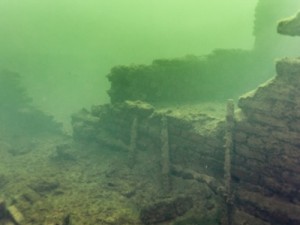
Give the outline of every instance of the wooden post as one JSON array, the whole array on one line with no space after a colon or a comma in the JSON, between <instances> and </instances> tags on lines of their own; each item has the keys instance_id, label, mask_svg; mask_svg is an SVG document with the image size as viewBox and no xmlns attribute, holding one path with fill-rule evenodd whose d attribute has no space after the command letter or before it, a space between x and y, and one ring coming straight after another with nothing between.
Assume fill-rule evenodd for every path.
<instances>
[{"instance_id":1,"label":"wooden post","mask_svg":"<svg viewBox=\"0 0 300 225\"><path fill-rule=\"evenodd\" d=\"M128 164L130 168L134 167L134 166L136 162L136 147L137 135L137 131L138 121L137 116L135 116L132 123L131 127L130 140L129 152L128 157Z\"/></svg>"},{"instance_id":2,"label":"wooden post","mask_svg":"<svg viewBox=\"0 0 300 225\"><path fill-rule=\"evenodd\" d=\"M170 167L169 150L169 146L168 127L168 122L166 117L164 115L161 120L162 121L161 140L162 145L161 150L161 160L162 176L163 182L162 180L163 190L167 192L170 190Z\"/></svg>"},{"instance_id":3,"label":"wooden post","mask_svg":"<svg viewBox=\"0 0 300 225\"><path fill-rule=\"evenodd\" d=\"M234 118L234 101L231 99L227 101L226 123L225 134L225 150L224 167L224 171L225 197L226 208L227 219L226 224L230 225L232 224L231 220L232 214L232 206L233 202L232 202L231 181L231 156L233 148L233 140Z\"/></svg>"}]
</instances>

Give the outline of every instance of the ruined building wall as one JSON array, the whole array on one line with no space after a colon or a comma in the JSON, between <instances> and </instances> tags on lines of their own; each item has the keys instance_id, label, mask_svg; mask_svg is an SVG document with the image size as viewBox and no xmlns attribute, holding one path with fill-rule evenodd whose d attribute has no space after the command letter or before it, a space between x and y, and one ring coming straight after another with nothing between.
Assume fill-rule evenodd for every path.
<instances>
[{"instance_id":1,"label":"ruined building wall","mask_svg":"<svg viewBox=\"0 0 300 225\"><path fill-rule=\"evenodd\" d=\"M96 107L90 111L84 110L73 117L74 136L76 140L94 141L112 148L127 151L129 160L143 152L156 156L156 163L161 165L163 171L168 171L165 166L169 165L178 168L183 168L185 172L181 173L183 178L197 178L212 177L221 183L226 172L226 182L233 182L223 184L230 193L215 190L217 195L225 194L223 199L227 200L227 220L222 220L222 225L300 225L300 116L300 58L284 58L276 63L276 76L252 92L241 97L238 102L238 109L235 116L233 147L230 160L226 154L226 161L232 163L225 166L225 169L231 167L231 171L224 170L224 139L225 123L200 112L193 114L184 114L184 110L158 110L145 103L128 101ZM299 17L293 17L291 28L298 32ZM170 155L170 159L162 160L166 155ZM183 170L174 169L175 174ZM167 146L169 146L169 152L164 152ZM146 162L148 158L144 158L140 163ZM280 26L290 23L283 22ZM215 126L210 126L213 120ZM285 33L289 34L290 28ZM165 143L168 138L169 143Z\"/></svg>"},{"instance_id":2,"label":"ruined building wall","mask_svg":"<svg viewBox=\"0 0 300 225\"><path fill-rule=\"evenodd\" d=\"M96 143L99 152L106 147L117 155L122 157L121 166L127 168L142 180L146 180L151 183L155 183L156 191L143 187L146 196L152 200L141 206L139 202L134 203L139 207L141 223L146 224L160 224L159 222L170 221L170 214L173 214L172 219L184 220L186 215L187 220L205 220L220 221L224 214L220 213L224 207L219 206L224 204L220 195L222 191L223 163L224 159L223 146L223 122L206 114L198 113L194 114L178 111L157 109L146 103L138 101L124 101L126 102L92 107L91 111L83 110L72 117L74 137L80 144L87 145L91 143ZM169 201L171 196L179 205L180 213L170 213L175 208ZM180 196L187 196L187 203L181 203ZM116 164L114 170L118 170L121 165ZM185 214L180 211L187 206L191 206L184 210ZM122 152L127 154L123 154L118 154Z\"/></svg>"},{"instance_id":3,"label":"ruined building wall","mask_svg":"<svg viewBox=\"0 0 300 225\"><path fill-rule=\"evenodd\" d=\"M205 56L189 56L180 58L155 60L149 65L114 66L108 75L111 86L108 92L112 103L121 102L125 100L142 100L154 104L162 102L171 102L180 103L217 100L224 101L229 98L233 98L237 99L240 95L256 87L275 73L273 63L274 58L280 58L286 56L297 56L300 49L297 40L275 34L277 21L283 17L296 13L295 9L300 8L300 0L259 0L254 13L254 19L253 34L255 38L253 49L249 50L235 49L217 49Z\"/></svg>"},{"instance_id":4,"label":"ruined building wall","mask_svg":"<svg viewBox=\"0 0 300 225\"><path fill-rule=\"evenodd\" d=\"M142 65L120 66L113 67L108 76L111 86L108 92L112 103L121 102L125 100L140 100L148 102L155 105L161 103L187 103L201 101L208 101L215 100L224 101L228 98L238 97L249 88L253 88L263 81L265 73L261 69L265 66L255 57L249 51L237 49L219 49L206 56L189 56L181 58L173 59L154 60L151 65Z\"/></svg>"},{"instance_id":5,"label":"ruined building wall","mask_svg":"<svg viewBox=\"0 0 300 225\"><path fill-rule=\"evenodd\" d=\"M233 225L249 224L254 225L293 225L300 224L300 161L300 59L290 59L286 58L276 63L277 76L265 83L252 92L241 97L238 103L234 133L234 150L232 154L232 192L234 200ZM142 152L156 157L156 165L161 166L162 134L163 123L162 118L167 118L170 155L170 164L194 172L211 176L222 182L224 171L224 122L200 113L184 115L182 111L164 110L159 110L146 103L124 101L126 102L93 107L91 111L84 110L73 117L74 137L78 140L94 141L110 148L130 152L130 146L136 146L136 156L140 163L145 163L147 158L138 158ZM136 118L136 143L132 145L132 129ZM210 127L211 121L214 121L214 127Z\"/></svg>"},{"instance_id":6,"label":"ruined building wall","mask_svg":"<svg viewBox=\"0 0 300 225\"><path fill-rule=\"evenodd\" d=\"M300 102L299 98L300 94L300 59L284 59L277 62L276 68L277 72L277 76L260 87L254 92L244 96L240 99L238 105L241 109L235 130L235 150L233 156L233 162L232 177L234 178L236 190L236 224L247 221L251 224L270 224L274 225L279 224L293 225L300 224L300 194L299 190L300 182L300 164L299 160L300 156Z\"/></svg>"},{"instance_id":7,"label":"ruined building wall","mask_svg":"<svg viewBox=\"0 0 300 225\"><path fill-rule=\"evenodd\" d=\"M93 107L90 111L84 110L73 116L73 126L75 139L82 141L95 141L103 146L107 146L112 149L124 151L129 151L131 139L133 122L136 117L136 143L134 144L138 154L141 152L147 152L155 155L160 158L162 146L163 146L162 133L163 124L162 119L166 118L167 122L169 147L171 164L217 177L223 177L223 163L224 159L223 148L223 123L205 114L197 114L193 116L169 111L161 111L146 103L125 101L126 102ZM210 126L216 126L219 124L220 127L216 129L207 128L212 133L206 133L204 128Z\"/></svg>"},{"instance_id":8,"label":"ruined building wall","mask_svg":"<svg viewBox=\"0 0 300 225\"><path fill-rule=\"evenodd\" d=\"M238 104L234 134L234 150L232 154L232 175L234 201L233 224L292 225L300 224L300 193L299 189L300 183L300 99L300 59L290 59L286 58L276 63L277 76L259 87L254 91L241 97ZM209 121L214 121L215 119L201 113L187 116L172 110L160 111L145 103L124 101L126 102L93 107L91 111L83 111L73 117L74 137L78 140L95 141L110 148L129 152L134 118L136 118L136 140L137 158L142 152L155 156L157 165L161 164L161 154L162 144L161 135L163 125L162 118L166 118L168 122L168 132L170 152L170 165L214 177L220 181L224 174L224 122L216 121L214 129L202 129L209 126ZM141 158L137 160L147 160Z\"/></svg>"}]
</instances>

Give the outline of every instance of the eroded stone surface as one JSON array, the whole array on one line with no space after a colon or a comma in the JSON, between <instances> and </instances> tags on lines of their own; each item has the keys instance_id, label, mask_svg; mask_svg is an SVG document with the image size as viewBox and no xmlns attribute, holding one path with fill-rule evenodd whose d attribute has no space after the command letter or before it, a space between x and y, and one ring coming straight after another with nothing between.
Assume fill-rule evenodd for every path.
<instances>
[{"instance_id":1,"label":"eroded stone surface","mask_svg":"<svg viewBox=\"0 0 300 225\"><path fill-rule=\"evenodd\" d=\"M278 24L278 25L277 29L278 33L291 36L300 36L300 12L297 13L297 14L288 18L281 20Z\"/></svg>"},{"instance_id":2,"label":"eroded stone surface","mask_svg":"<svg viewBox=\"0 0 300 225\"><path fill-rule=\"evenodd\" d=\"M276 77L250 94L240 98L239 103L243 116L236 124L235 147L234 160L232 174L237 182L236 186L239 190L236 204L240 211L235 215L242 220L243 214L252 225L254 219L265 221L271 224L300 224L299 211L300 194L298 190L300 177L299 175L300 129L298 121L300 117L299 111L300 105L299 97L300 95L300 59L295 59L285 58L277 62L276 68L278 73Z\"/></svg>"}]
</instances>

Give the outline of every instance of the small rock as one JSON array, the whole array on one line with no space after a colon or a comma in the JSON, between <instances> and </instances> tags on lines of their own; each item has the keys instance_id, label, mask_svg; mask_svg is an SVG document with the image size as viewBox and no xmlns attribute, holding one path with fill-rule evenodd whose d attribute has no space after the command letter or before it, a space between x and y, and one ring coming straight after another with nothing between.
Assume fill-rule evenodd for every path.
<instances>
[{"instance_id":1,"label":"small rock","mask_svg":"<svg viewBox=\"0 0 300 225\"><path fill-rule=\"evenodd\" d=\"M13 206L9 206L7 209L9 214L12 219L17 225L21 224L24 219L24 217L22 213L18 210L16 206L12 205Z\"/></svg>"},{"instance_id":2,"label":"small rock","mask_svg":"<svg viewBox=\"0 0 300 225\"><path fill-rule=\"evenodd\" d=\"M178 197L176 198L158 202L146 207L141 210L140 214L140 218L144 225L145 224L153 224L167 221L172 220L179 216L181 216L184 214L193 207L193 203L192 198L188 197Z\"/></svg>"},{"instance_id":3,"label":"small rock","mask_svg":"<svg viewBox=\"0 0 300 225\"><path fill-rule=\"evenodd\" d=\"M36 192L41 195L43 195L49 192L51 192L55 190L60 186L59 182L55 181L51 181L39 180L34 183L30 184L29 187Z\"/></svg>"}]
</instances>

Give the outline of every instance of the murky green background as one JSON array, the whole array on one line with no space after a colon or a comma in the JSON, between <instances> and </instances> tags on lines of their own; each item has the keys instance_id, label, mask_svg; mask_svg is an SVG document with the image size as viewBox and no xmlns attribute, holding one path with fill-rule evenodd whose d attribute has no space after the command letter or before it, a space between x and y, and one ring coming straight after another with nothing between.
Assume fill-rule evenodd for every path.
<instances>
[{"instance_id":1,"label":"murky green background","mask_svg":"<svg viewBox=\"0 0 300 225\"><path fill-rule=\"evenodd\" d=\"M67 120L70 114L83 107L88 107L92 104L101 104L109 101L106 92L109 88L109 84L105 76L109 73L111 67L122 64L149 64L153 59L181 57L188 54L204 55L216 48L231 48L252 49L254 42L253 30L254 18L254 11L257 0L152 0L37 0L0 0L0 68L17 72L22 75L24 84L37 106L43 110L56 116L58 120ZM272 9L266 11L266 18ZM274 25L274 37L276 32ZM274 5L279 4L276 0Z\"/></svg>"}]
</instances>

